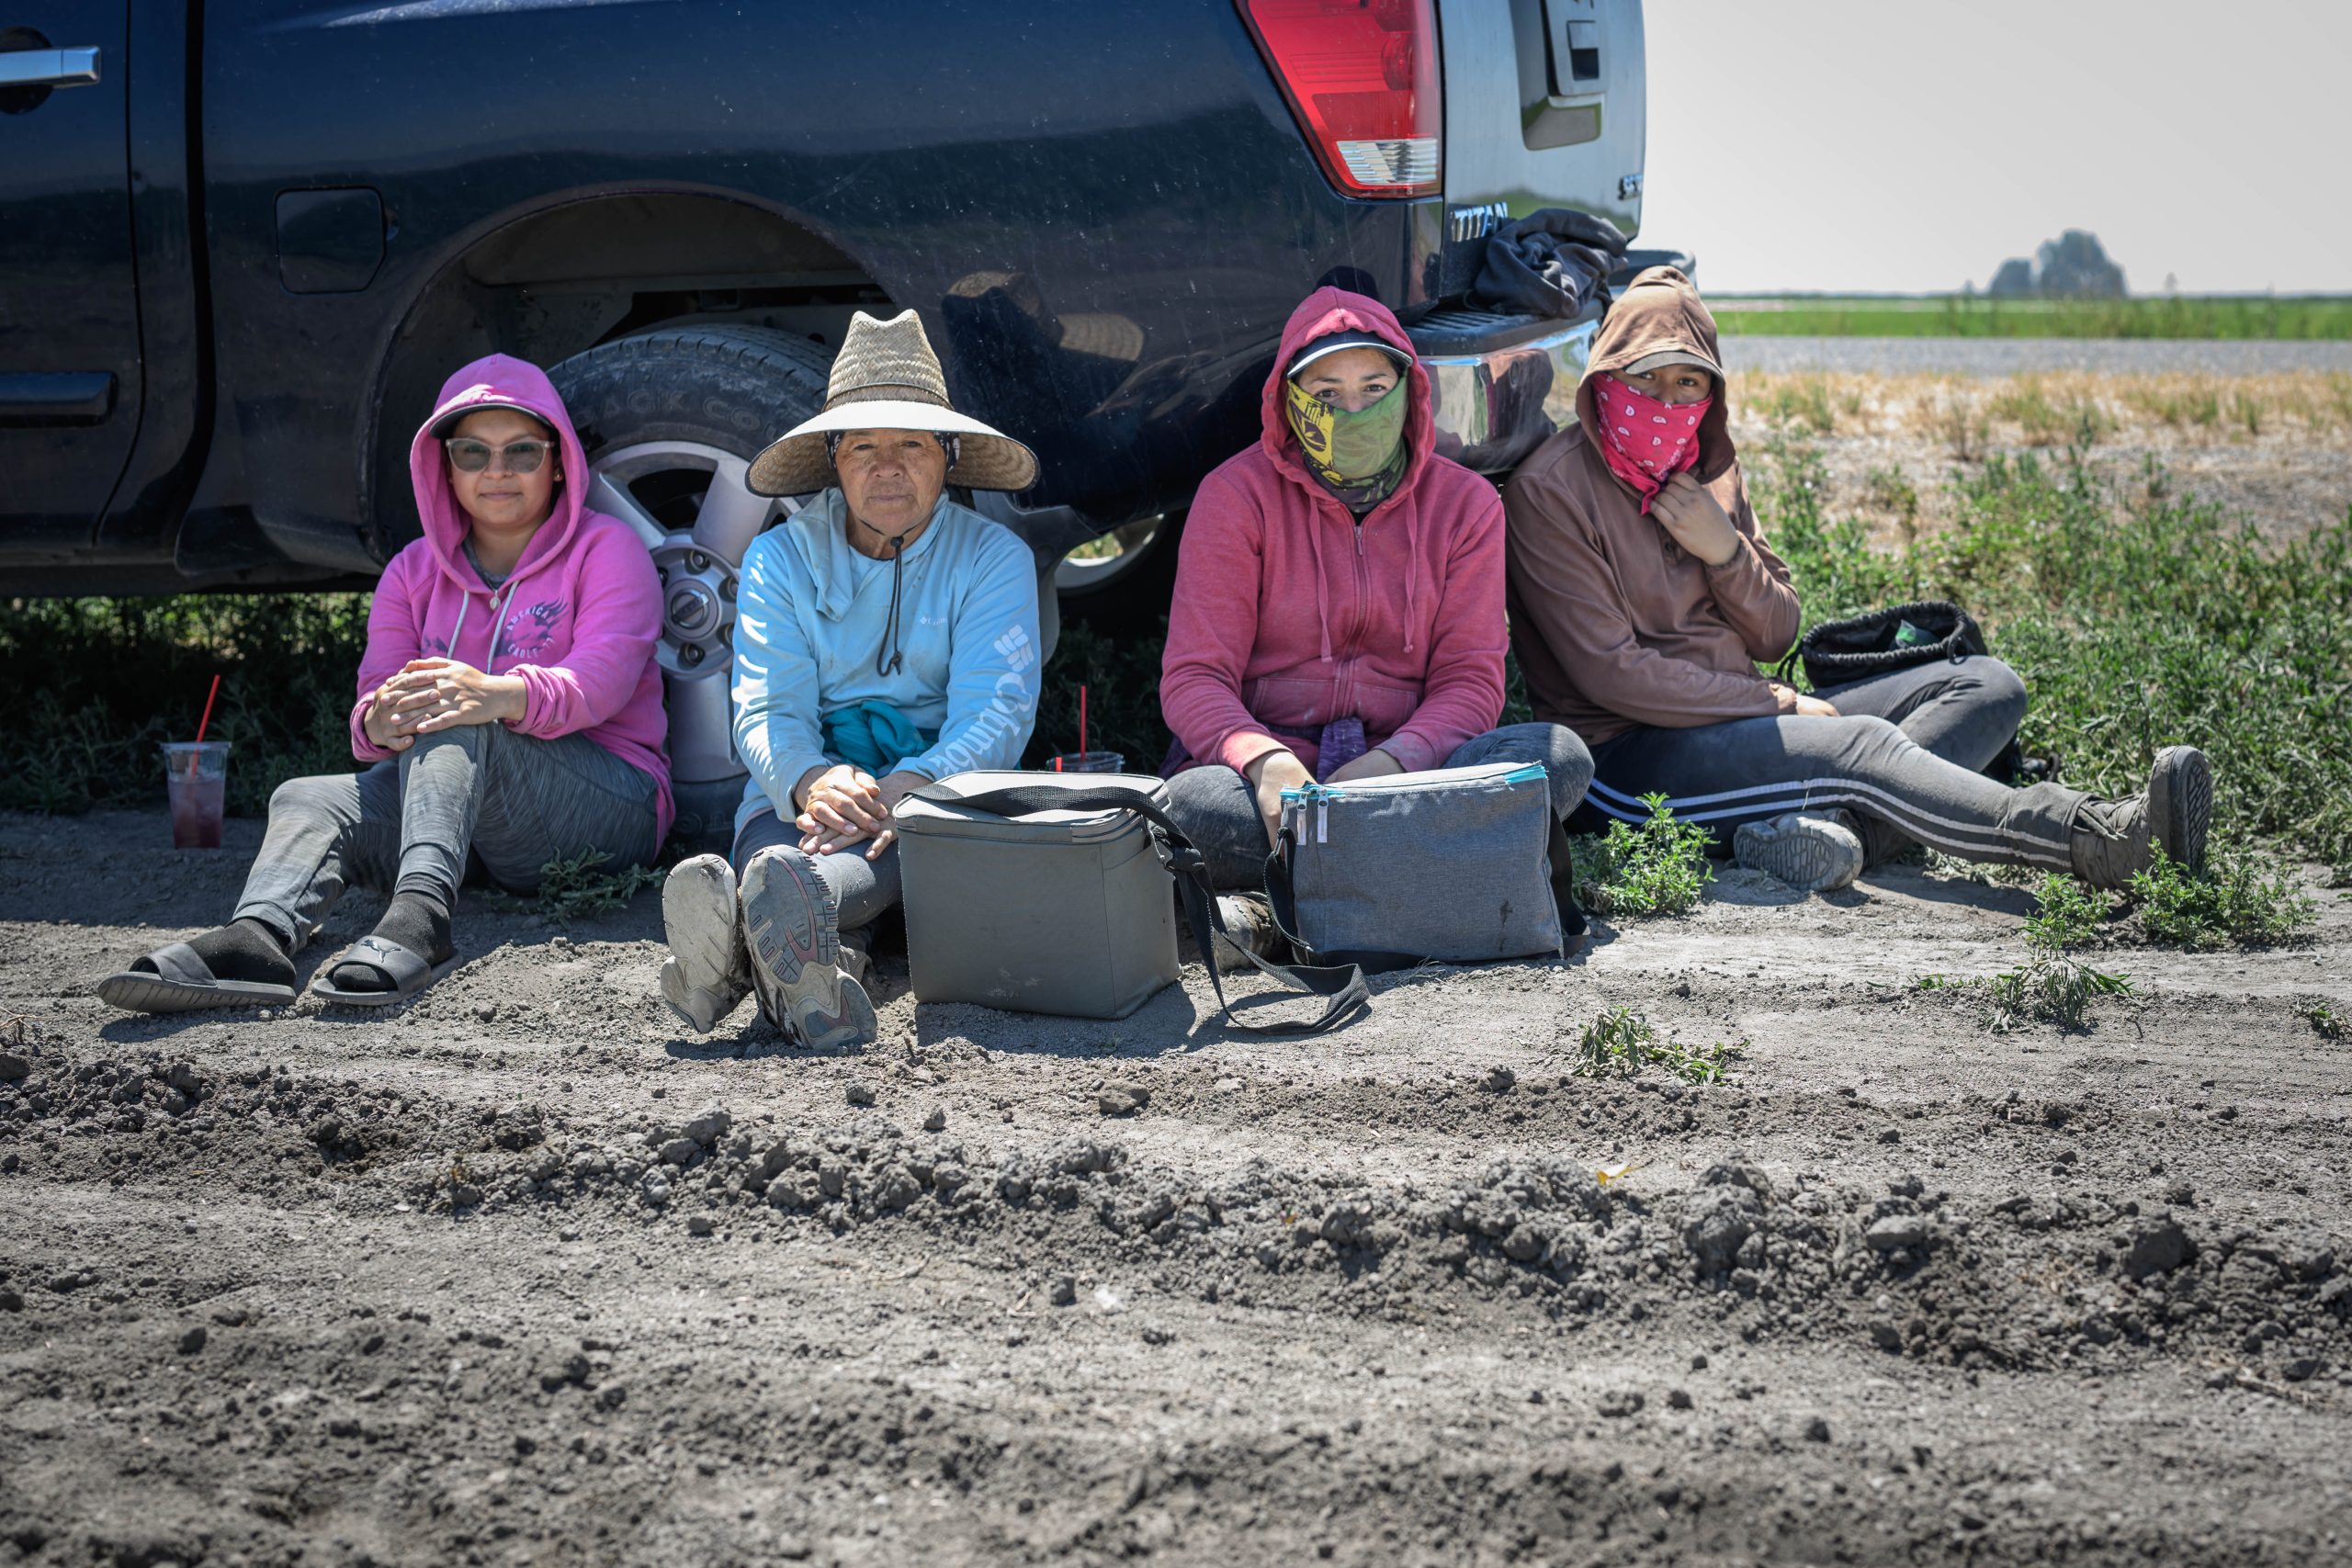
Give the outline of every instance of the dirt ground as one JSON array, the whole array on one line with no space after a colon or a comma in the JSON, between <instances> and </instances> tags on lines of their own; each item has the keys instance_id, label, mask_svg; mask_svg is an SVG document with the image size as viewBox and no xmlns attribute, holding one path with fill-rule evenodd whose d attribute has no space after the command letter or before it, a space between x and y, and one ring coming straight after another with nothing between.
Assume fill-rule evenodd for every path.
<instances>
[{"instance_id":1,"label":"dirt ground","mask_svg":"<svg viewBox=\"0 0 2352 1568\"><path fill-rule=\"evenodd\" d=\"M1103 1025L915 1003L885 957L882 1043L861 1055L812 1056L739 1014L708 1039L683 1034L657 1001L658 897L566 931L472 901L459 918L467 964L399 1015L242 1011L178 1021L113 1015L90 987L121 961L222 917L259 827L236 821L222 852L171 852L163 814L1 819L0 1032L0 1563L122 1564L1173 1562L1531 1563L2341 1562L2351 1553L2352 1044L2312 1022L2314 1002L2352 1014L2352 903L2323 891L2315 942L2252 954L2108 953L2139 996L2100 1004L2086 1032L1987 1032L1977 992L1914 982L1989 976L2021 958L2022 892L1898 870L1825 898L1728 872L1692 917L1597 930L1566 961L1383 977L1371 1016L1310 1043L1227 1038L1197 967L1129 1021ZM1577 1032L1616 1004L1686 1042L1747 1041L1731 1085L1571 1077ZM303 965L368 927L376 905L355 896Z\"/></svg>"}]
</instances>

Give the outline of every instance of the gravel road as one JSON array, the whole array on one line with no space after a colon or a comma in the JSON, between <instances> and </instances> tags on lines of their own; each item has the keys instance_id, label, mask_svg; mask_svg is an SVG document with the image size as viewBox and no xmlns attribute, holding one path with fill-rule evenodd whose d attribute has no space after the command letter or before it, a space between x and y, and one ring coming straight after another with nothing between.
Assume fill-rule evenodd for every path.
<instances>
[{"instance_id":1,"label":"gravel road","mask_svg":"<svg viewBox=\"0 0 2352 1568\"><path fill-rule=\"evenodd\" d=\"M2222 340L1803 337L1742 334L1722 340L1727 370L1762 372L1827 371L1893 375L1943 374L1992 377L2065 370L2113 374L2203 373L2242 376L2290 371L2352 372L2352 342Z\"/></svg>"},{"instance_id":2,"label":"gravel road","mask_svg":"<svg viewBox=\"0 0 2352 1568\"><path fill-rule=\"evenodd\" d=\"M114 1016L89 993L94 977L225 908L259 825L232 821L227 852L171 852L162 814L0 819L0 1562L88 1565L1175 1563L2331 1563L2351 1551L2352 1043L2313 1024L2315 1004L2352 1014L2352 904L2324 894L2316 944L2244 955L2106 954L2141 990L2077 1032L1988 1033L1978 991L1914 982L1986 976L2019 960L2023 893L1899 871L1824 899L1731 872L1691 918L1602 929L1567 962L1384 976L1372 1016L1321 1042L1273 1044L1223 1037L1197 968L1127 1021L1102 1025L913 1003L887 959L882 1043L855 1056L812 1056L736 1018L710 1039L681 1035L655 1000L657 898L568 931L469 904L459 929L470 962L398 1016L243 1011L175 1022ZM1684 1041L1747 1040L1734 1084L1574 1077L1577 1032L1619 1004ZM314 955L367 929L375 908L352 898Z\"/></svg>"}]
</instances>

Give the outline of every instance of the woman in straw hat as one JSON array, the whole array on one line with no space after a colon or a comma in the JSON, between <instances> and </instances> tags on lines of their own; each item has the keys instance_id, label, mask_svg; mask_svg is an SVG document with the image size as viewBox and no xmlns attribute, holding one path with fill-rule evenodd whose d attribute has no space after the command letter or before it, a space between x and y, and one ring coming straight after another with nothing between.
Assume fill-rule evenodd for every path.
<instances>
[{"instance_id":1,"label":"woman in straw hat","mask_svg":"<svg viewBox=\"0 0 2352 1568\"><path fill-rule=\"evenodd\" d=\"M1031 550L1007 529L945 498L947 485L1018 491L1035 482L1037 461L1028 447L950 407L940 365L913 310L885 321L856 314L831 371L824 411L765 448L750 468L749 487L761 495L820 494L752 544L741 565L734 647L734 741L751 774L729 861L706 854L678 864L666 882L662 907L671 953L660 976L664 999L695 1031L708 1031L752 989L768 1021L816 1047L871 1041L876 1016L859 981L842 967L841 932L864 928L900 897L892 809L908 791L960 771L1014 767L1033 726L1038 694L1037 571Z\"/></svg>"}]
</instances>

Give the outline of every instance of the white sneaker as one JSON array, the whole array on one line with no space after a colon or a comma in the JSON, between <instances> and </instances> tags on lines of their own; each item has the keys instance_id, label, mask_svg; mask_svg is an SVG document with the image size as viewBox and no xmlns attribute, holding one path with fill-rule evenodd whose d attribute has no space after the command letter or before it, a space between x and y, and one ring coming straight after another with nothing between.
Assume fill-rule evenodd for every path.
<instances>
[{"instance_id":1,"label":"white sneaker","mask_svg":"<svg viewBox=\"0 0 2352 1568\"><path fill-rule=\"evenodd\" d=\"M1793 811L1766 821L1745 823L1735 831L1734 856L1740 866L1761 871L1799 890L1812 892L1835 890L1851 885L1863 867L1864 852L1858 834L1837 814Z\"/></svg>"},{"instance_id":2,"label":"white sneaker","mask_svg":"<svg viewBox=\"0 0 2352 1568\"><path fill-rule=\"evenodd\" d=\"M745 872L741 898L752 983L768 1021L820 1050L872 1043L879 1033L876 1012L862 986L842 970L836 898L807 855L790 848L773 847L758 852Z\"/></svg>"},{"instance_id":3,"label":"white sneaker","mask_svg":"<svg viewBox=\"0 0 2352 1568\"><path fill-rule=\"evenodd\" d=\"M729 862L715 854L702 854L680 863L664 881L662 912L670 955L661 967L660 987L664 1001L694 1032L706 1033L734 1010L751 986L750 967L742 935L735 882Z\"/></svg>"}]
</instances>

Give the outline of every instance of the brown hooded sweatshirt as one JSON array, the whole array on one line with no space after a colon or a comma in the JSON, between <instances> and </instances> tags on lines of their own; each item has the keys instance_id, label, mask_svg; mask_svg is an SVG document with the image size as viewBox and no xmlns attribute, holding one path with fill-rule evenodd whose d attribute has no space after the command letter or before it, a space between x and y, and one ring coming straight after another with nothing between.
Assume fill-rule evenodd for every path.
<instances>
[{"instance_id":1,"label":"brown hooded sweatshirt","mask_svg":"<svg viewBox=\"0 0 2352 1568\"><path fill-rule=\"evenodd\" d=\"M1641 273L1608 312L1577 394L1577 423L1547 439L1515 472L1506 490L1509 630L1537 719L1567 725L1591 748L1639 726L1682 728L1793 711L1792 695L1758 674L1754 662L1780 659L1798 636L1799 607L1787 568L1758 533L1727 431L1727 393L1719 377L1713 405L1702 423L1695 477L1724 509L1743 544L1726 564L1711 569L1682 549L1660 523L1639 512L1639 496L1610 472L1597 446L1594 377L1667 350L1693 351L1720 365L1715 323L1692 285L1676 269L1660 266Z\"/></svg>"}]
</instances>

